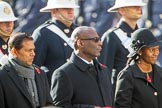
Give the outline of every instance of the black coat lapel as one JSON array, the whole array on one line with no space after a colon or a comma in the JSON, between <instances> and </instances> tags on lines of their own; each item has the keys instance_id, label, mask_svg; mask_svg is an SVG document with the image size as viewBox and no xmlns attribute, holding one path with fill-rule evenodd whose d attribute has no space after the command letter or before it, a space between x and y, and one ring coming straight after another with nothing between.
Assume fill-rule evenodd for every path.
<instances>
[{"instance_id":1,"label":"black coat lapel","mask_svg":"<svg viewBox=\"0 0 162 108\"><path fill-rule=\"evenodd\" d=\"M12 67L14 66L10 66L12 65L8 62L4 67L8 73L9 77L10 77L15 85L20 91L22 94L23 95L25 96L27 100L32 104L30 105L33 105L31 100L31 96L29 95L29 91L28 93L26 86L25 88L25 84L22 79L18 76L17 77L16 70Z\"/></svg>"},{"instance_id":2,"label":"black coat lapel","mask_svg":"<svg viewBox=\"0 0 162 108\"><path fill-rule=\"evenodd\" d=\"M40 79L42 78L38 76L42 73L37 74L37 72L35 72L36 74L35 73L35 78L37 90L38 98L40 104L40 106L42 102L43 104L43 99L42 101L43 97L43 92L42 85L40 85L44 83L42 81L44 80ZM36 70L35 69L35 71L36 71Z\"/></svg>"},{"instance_id":3,"label":"black coat lapel","mask_svg":"<svg viewBox=\"0 0 162 108\"><path fill-rule=\"evenodd\" d=\"M100 87L101 93L103 100L103 101L105 105L105 106L110 105L112 105L113 101L112 103L112 100L110 100L113 96L113 92L111 87L111 83L109 77L107 73L112 72L106 68L102 68L100 65L100 63L96 60L94 59L95 68L96 68L98 76L98 83ZM110 102L107 101L108 99L109 101Z\"/></svg>"},{"instance_id":4,"label":"black coat lapel","mask_svg":"<svg viewBox=\"0 0 162 108\"><path fill-rule=\"evenodd\" d=\"M88 65L86 63L73 53L72 54L70 58L70 60L80 71L85 72L87 71Z\"/></svg>"}]
</instances>

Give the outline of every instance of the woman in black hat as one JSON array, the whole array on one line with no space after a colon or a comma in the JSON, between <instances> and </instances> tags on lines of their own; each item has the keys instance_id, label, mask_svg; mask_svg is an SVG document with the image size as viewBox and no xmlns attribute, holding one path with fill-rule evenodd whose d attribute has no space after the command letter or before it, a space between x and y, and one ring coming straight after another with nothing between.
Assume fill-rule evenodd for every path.
<instances>
[{"instance_id":1,"label":"woman in black hat","mask_svg":"<svg viewBox=\"0 0 162 108\"><path fill-rule=\"evenodd\" d=\"M158 56L159 54L159 48L162 43L157 40L153 35L150 30L149 30L145 28L142 28L137 30L133 33L132 38L130 54L128 56L129 59L128 64L118 75L116 90L115 95L115 108L162 108L162 70L159 66L155 64Z\"/></svg>"}]
</instances>

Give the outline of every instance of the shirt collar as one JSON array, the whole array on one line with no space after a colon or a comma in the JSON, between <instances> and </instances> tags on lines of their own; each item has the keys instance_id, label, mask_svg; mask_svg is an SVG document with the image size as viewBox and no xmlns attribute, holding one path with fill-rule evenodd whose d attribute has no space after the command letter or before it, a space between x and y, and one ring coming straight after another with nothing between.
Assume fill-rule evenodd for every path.
<instances>
[{"instance_id":1,"label":"shirt collar","mask_svg":"<svg viewBox=\"0 0 162 108\"><path fill-rule=\"evenodd\" d=\"M94 64L92 59L91 62L88 61L84 59L76 54L76 56L80 58L82 60L87 64L92 64L93 65Z\"/></svg>"}]
</instances>

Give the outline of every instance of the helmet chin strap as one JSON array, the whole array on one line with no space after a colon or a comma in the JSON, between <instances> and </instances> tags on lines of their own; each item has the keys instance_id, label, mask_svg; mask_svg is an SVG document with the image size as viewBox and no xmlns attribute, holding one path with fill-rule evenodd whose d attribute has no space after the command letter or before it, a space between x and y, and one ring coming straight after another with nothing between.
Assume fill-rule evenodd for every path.
<instances>
[{"instance_id":1,"label":"helmet chin strap","mask_svg":"<svg viewBox=\"0 0 162 108\"><path fill-rule=\"evenodd\" d=\"M69 26L72 24L72 21L63 16L58 10L57 13L57 14L59 18L63 21L64 21L65 24Z\"/></svg>"},{"instance_id":2,"label":"helmet chin strap","mask_svg":"<svg viewBox=\"0 0 162 108\"><path fill-rule=\"evenodd\" d=\"M12 31L8 34L4 33L3 30L0 29L0 33L2 36L8 38L6 37L10 37L13 31Z\"/></svg>"}]
</instances>

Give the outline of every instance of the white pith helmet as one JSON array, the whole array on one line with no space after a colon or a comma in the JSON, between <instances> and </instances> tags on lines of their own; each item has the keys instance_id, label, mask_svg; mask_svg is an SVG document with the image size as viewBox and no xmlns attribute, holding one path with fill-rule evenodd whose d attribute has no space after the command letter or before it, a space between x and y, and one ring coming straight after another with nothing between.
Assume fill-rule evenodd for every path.
<instances>
[{"instance_id":1,"label":"white pith helmet","mask_svg":"<svg viewBox=\"0 0 162 108\"><path fill-rule=\"evenodd\" d=\"M109 12L117 12L117 9L123 7L136 6L145 6L146 4L146 3L142 1L144 0L116 0L115 3L115 5L107 10Z\"/></svg>"},{"instance_id":2,"label":"white pith helmet","mask_svg":"<svg viewBox=\"0 0 162 108\"><path fill-rule=\"evenodd\" d=\"M11 7L7 2L1 1L0 2L0 22L8 22L17 20L19 18L15 17L15 16Z\"/></svg>"},{"instance_id":3,"label":"white pith helmet","mask_svg":"<svg viewBox=\"0 0 162 108\"><path fill-rule=\"evenodd\" d=\"M78 7L80 6L76 5L75 0L48 0L47 4L48 5L43 8L39 10L41 11L39 12L50 12L51 9L62 8L80 8Z\"/></svg>"}]
</instances>

